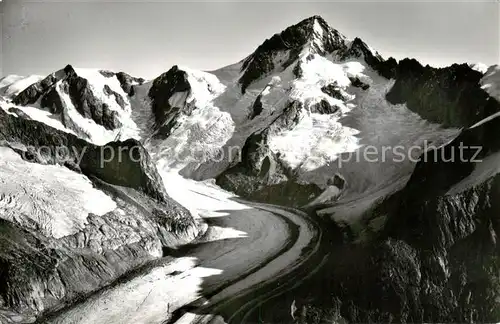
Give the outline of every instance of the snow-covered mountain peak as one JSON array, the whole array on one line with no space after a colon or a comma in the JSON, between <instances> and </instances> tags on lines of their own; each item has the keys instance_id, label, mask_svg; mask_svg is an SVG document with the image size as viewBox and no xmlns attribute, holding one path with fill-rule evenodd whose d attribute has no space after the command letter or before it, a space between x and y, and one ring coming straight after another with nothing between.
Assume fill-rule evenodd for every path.
<instances>
[{"instance_id":1,"label":"snow-covered mountain peak","mask_svg":"<svg viewBox=\"0 0 500 324\"><path fill-rule=\"evenodd\" d=\"M81 69L69 65L50 74L44 78L31 78L29 83L24 79L11 78L15 83L7 86L4 93L3 108L17 112L16 114L26 115L33 119L41 121L54 127L79 136L96 144L103 144L121 138L139 138L139 130L136 124L131 120L132 108L130 100L135 91L134 87L144 83L144 79L132 77L122 72L117 73L96 69ZM12 89L15 85L16 91Z\"/></svg>"},{"instance_id":2,"label":"snow-covered mountain peak","mask_svg":"<svg viewBox=\"0 0 500 324\"><path fill-rule=\"evenodd\" d=\"M348 39L336 30L332 28L319 16L313 16L285 29L281 32L276 34L262 43L253 53L243 60L241 68L241 76L239 80L243 94L251 83L268 75L274 72L281 72L296 62L301 55L317 54L324 55L339 51L343 52L347 51L346 43Z\"/></svg>"}]
</instances>

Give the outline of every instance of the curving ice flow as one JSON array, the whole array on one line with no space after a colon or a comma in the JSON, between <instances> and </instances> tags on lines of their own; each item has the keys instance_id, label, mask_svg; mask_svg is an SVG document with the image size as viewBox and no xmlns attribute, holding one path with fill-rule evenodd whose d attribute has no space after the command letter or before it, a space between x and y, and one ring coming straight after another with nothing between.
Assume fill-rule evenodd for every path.
<instances>
[{"instance_id":1,"label":"curving ice flow","mask_svg":"<svg viewBox=\"0 0 500 324\"><path fill-rule=\"evenodd\" d=\"M232 299L286 275L308 259L303 250L313 242L318 233L316 228L301 214L283 210L278 207L265 205L248 205L235 200L234 195L226 192L209 182L196 182L182 178L175 173L163 174L170 195L200 217L215 225L208 228L206 234L197 241L194 248L183 252L183 257L178 259L164 258L160 264L134 276L129 280L104 289L85 300L62 311L55 317L51 318L48 323L110 324L161 323L168 322L175 310L194 302L209 305ZM289 222L300 229L297 237L292 239ZM186 313L179 323L187 319L191 322L198 317L194 314Z\"/></svg>"}]
</instances>

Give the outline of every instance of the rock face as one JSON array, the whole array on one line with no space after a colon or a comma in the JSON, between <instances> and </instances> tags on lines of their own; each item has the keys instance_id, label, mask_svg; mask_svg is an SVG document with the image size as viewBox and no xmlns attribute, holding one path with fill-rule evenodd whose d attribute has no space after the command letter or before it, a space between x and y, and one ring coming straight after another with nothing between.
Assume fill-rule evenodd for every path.
<instances>
[{"instance_id":1,"label":"rock face","mask_svg":"<svg viewBox=\"0 0 500 324\"><path fill-rule=\"evenodd\" d=\"M409 109L417 113L425 119L433 122L440 123L447 127L468 127L497 111L494 102L490 101L487 93L481 89L480 81L483 75L466 64L455 64L445 68L433 68L429 66L423 66L417 61L413 59L405 59L399 62L395 76L396 82L387 95L387 99L393 104L406 103Z\"/></svg>"},{"instance_id":2,"label":"rock face","mask_svg":"<svg viewBox=\"0 0 500 324\"><path fill-rule=\"evenodd\" d=\"M37 102L41 96L52 88L58 80L55 75L49 75L44 79L30 86L17 95L13 100L14 104L23 105L33 104Z\"/></svg>"},{"instance_id":3,"label":"rock face","mask_svg":"<svg viewBox=\"0 0 500 324\"><path fill-rule=\"evenodd\" d=\"M300 103L296 102L288 105L284 113L277 118L273 123L263 130L255 133L247 139L242 150L241 162L230 168L216 178L216 184L243 197L261 202L289 205L299 207L304 205L322 191L317 185L300 182L292 169L283 164L279 155L272 152L268 145L268 137L277 130L288 129L297 124L301 107Z\"/></svg>"},{"instance_id":4,"label":"rock face","mask_svg":"<svg viewBox=\"0 0 500 324\"><path fill-rule=\"evenodd\" d=\"M358 244L346 243L333 244L331 253L335 255L318 276L317 287L310 290L328 287L332 293L309 304L309 314L302 316L309 324L314 314L327 318L333 311L349 322L497 322L500 317L499 309L500 253L496 239L500 233L499 223L500 207L496 200L500 189L500 176L498 172L500 141L495 133L500 125L499 116L462 132L456 139L442 147L427 151L422 157L405 188L379 205L368 217L387 217L382 232L367 242Z\"/></svg>"},{"instance_id":5,"label":"rock face","mask_svg":"<svg viewBox=\"0 0 500 324\"><path fill-rule=\"evenodd\" d=\"M260 94L256 99L253 105L250 117L250 119L254 119L255 118L261 114L263 110L262 98L262 94Z\"/></svg>"},{"instance_id":6,"label":"rock face","mask_svg":"<svg viewBox=\"0 0 500 324\"><path fill-rule=\"evenodd\" d=\"M0 320L7 320L1 310L5 308L13 311L26 321L43 311L49 311L62 303L71 302L111 282L127 272L147 262L162 256L163 247L172 247L191 241L198 233L197 227L190 213L167 195L162 180L148 154L139 142L132 140L110 143L104 147L93 145L73 135L52 128L37 121L14 117L0 109L0 142L14 149L24 159L32 163L47 164L59 164L87 176L95 186L110 196L116 202L117 208L102 216L89 214L85 228L72 235L58 239L42 235L41 231L25 228L14 222L0 219L0 275L2 279L0 286Z\"/></svg>"},{"instance_id":7,"label":"rock face","mask_svg":"<svg viewBox=\"0 0 500 324\"><path fill-rule=\"evenodd\" d=\"M190 115L194 107L194 103L187 103L186 100L189 95L191 90L191 86L188 81L187 73L174 66L168 71L164 73L154 80L151 88L149 92L149 97L152 103L152 110L154 115L157 128L156 135L157 138L167 138L171 133L172 129L176 126L178 117L182 114ZM182 99L175 102L172 99L173 95L178 93L182 95Z\"/></svg>"}]
</instances>

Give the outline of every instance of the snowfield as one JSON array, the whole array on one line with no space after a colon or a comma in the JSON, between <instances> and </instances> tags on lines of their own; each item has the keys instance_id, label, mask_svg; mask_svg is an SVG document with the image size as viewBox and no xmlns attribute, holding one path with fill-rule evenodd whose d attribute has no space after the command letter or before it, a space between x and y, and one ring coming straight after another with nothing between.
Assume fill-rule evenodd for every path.
<instances>
[{"instance_id":1,"label":"snowfield","mask_svg":"<svg viewBox=\"0 0 500 324\"><path fill-rule=\"evenodd\" d=\"M91 183L87 178L61 166L51 165L41 165L24 161L21 157L10 148L0 147L0 217L25 227L39 230L45 235L50 237L59 238L79 232L87 222L87 217L89 213L101 216L116 209L116 204L112 199L101 191L94 189Z\"/></svg>"},{"instance_id":2,"label":"snowfield","mask_svg":"<svg viewBox=\"0 0 500 324\"><path fill-rule=\"evenodd\" d=\"M346 180L346 187L338 199L335 207L320 211L320 215L331 215L336 221L348 223L356 223L365 210L372 206L377 200L390 194L402 188L410 176L418 158L426 146L432 145L439 146L457 136L460 130L451 128L445 129L438 124L430 123L411 111L404 105L394 105L385 100L385 94L392 86L394 81L380 79L371 86L362 97L353 101L357 106L339 120L343 125L358 130L359 147L351 153L326 166L303 175L303 179L313 179L318 183L325 183L325 174L340 173ZM321 200L326 200L327 196L325 191ZM399 157L396 152L401 152L404 158ZM333 197L337 196L334 191Z\"/></svg>"},{"instance_id":3,"label":"snowfield","mask_svg":"<svg viewBox=\"0 0 500 324\"><path fill-rule=\"evenodd\" d=\"M10 75L0 80L0 95L8 97L14 97L20 93L25 89L31 85L40 81L44 79L44 77L39 75L33 75L26 77L19 76L15 75Z\"/></svg>"},{"instance_id":4,"label":"snowfield","mask_svg":"<svg viewBox=\"0 0 500 324\"><path fill-rule=\"evenodd\" d=\"M500 101L500 66L498 65L494 65L489 68L485 73L485 75L481 81L482 86L483 84L483 89L491 96L497 100Z\"/></svg>"}]
</instances>

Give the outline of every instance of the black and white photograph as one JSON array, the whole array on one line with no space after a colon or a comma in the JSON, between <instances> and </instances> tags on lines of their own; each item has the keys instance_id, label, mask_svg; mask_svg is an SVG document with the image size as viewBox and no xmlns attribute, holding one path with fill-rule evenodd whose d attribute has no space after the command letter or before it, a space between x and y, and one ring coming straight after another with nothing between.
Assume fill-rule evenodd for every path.
<instances>
[{"instance_id":1,"label":"black and white photograph","mask_svg":"<svg viewBox=\"0 0 500 324\"><path fill-rule=\"evenodd\" d=\"M164 0L0 0L0 324L333 324L366 323L500 323L500 112L500 1L366 0L362 1Z\"/></svg>"}]
</instances>

